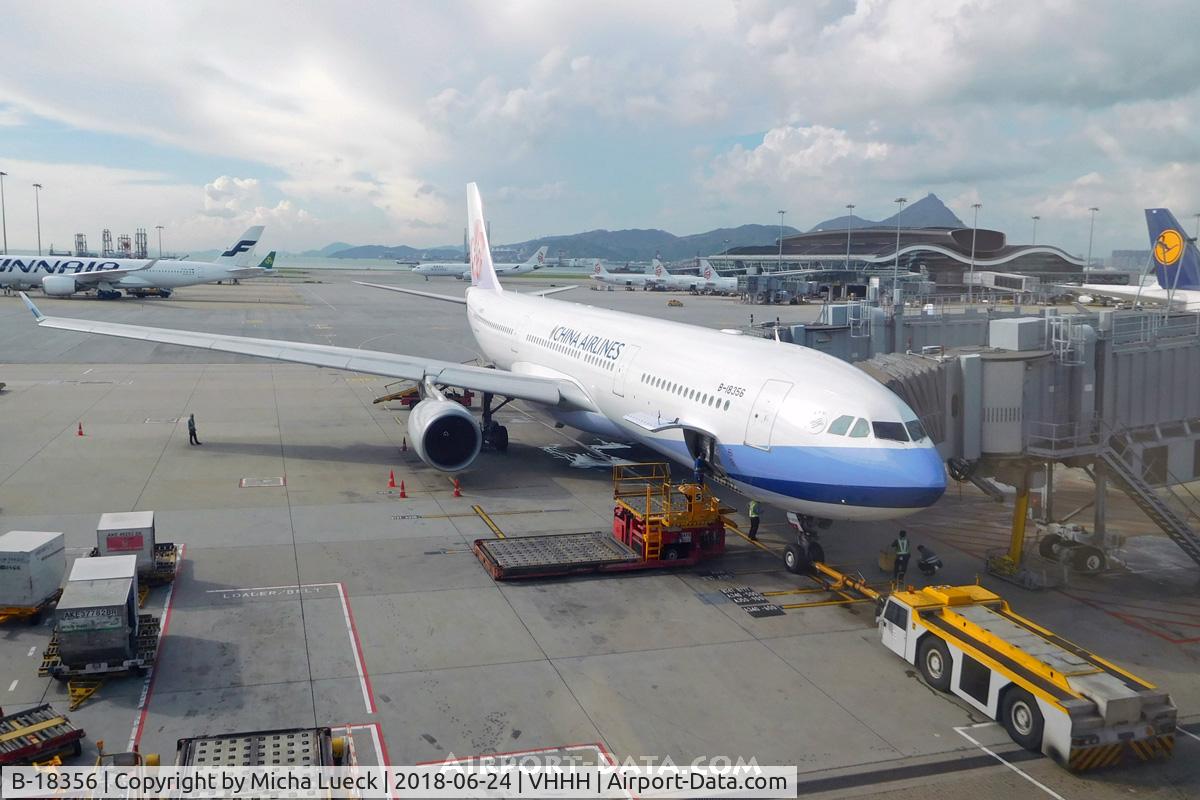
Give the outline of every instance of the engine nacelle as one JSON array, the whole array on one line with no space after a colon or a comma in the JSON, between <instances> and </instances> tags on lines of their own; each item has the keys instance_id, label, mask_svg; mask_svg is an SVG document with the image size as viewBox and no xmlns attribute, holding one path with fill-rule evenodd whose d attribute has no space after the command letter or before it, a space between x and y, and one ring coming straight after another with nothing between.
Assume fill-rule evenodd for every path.
<instances>
[{"instance_id":1,"label":"engine nacelle","mask_svg":"<svg viewBox=\"0 0 1200 800\"><path fill-rule=\"evenodd\" d=\"M47 276L43 278L41 283L43 291L46 295L60 297L65 296L69 296L80 290L74 278L67 276Z\"/></svg>"},{"instance_id":2,"label":"engine nacelle","mask_svg":"<svg viewBox=\"0 0 1200 800\"><path fill-rule=\"evenodd\" d=\"M482 432L479 424L470 411L457 402L428 398L417 403L410 412L408 422L408 433L419 457L428 465L446 472L457 472L470 466L480 452L482 444Z\"/></svg>"}]
</instances>

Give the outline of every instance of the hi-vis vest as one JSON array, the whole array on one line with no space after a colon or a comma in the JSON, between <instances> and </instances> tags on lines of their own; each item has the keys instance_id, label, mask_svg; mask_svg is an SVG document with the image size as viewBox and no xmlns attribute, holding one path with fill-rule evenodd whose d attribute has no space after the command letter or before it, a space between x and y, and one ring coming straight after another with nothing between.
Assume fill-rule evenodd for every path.
<instances>
[{"instance_id":1,"label":"hi-vis vest","mask_svg":"<svg viewBox=\"0 0 1200 800\"><path fill-rule=\"evenodd\" d=\"M897 555L909 555L909 545L907 537L899 537L897 540Z\"/></svg>"}]
</instances>

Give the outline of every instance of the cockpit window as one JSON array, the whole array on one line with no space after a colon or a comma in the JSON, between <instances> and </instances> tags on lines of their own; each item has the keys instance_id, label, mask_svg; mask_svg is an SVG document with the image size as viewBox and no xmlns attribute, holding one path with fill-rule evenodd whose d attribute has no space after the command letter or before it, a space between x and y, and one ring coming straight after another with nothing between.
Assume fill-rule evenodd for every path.
<instances>
[{"instance_id":1,"label":"cockpit window","mask_svg":"<svg viewBox=\"0 0 1200 800\"><path fill-rule=\"evenodd\" d=\"M902 442L907 442L909 438L904 424L897 422L877 422L872 422L872 425L876 438Z\"/></svg>"},{"instance_id":2,"label":"cockpit window","mask_svg":"<svg viewBox=\"0 0 1200 800\"><path fill-rule=\"evenodd\" d=\"M911 438L914 442L923 440L927 435L921 423L917 420L913 420L905 423L905 425Z\"/></svg>"},{"instance_id":3,"label":"cockpit window","mask_svg":"<svg viewBox=\"0 0 1200 800\"><path fill-rule=\"evenodd\" d=\"M868 436L870 432L870 423L864 418L860 418L855 421L854 425L849 434L853 438L864 438Z\"/></svg>"},{"instance_id":4,"label":"cockpit window","mask_svg":"<svg viewBox=\"0 0 1200 800\"><path fill-rule=\"evenodd\" d=\"M854 418L848 415L843 415L834 420L830 425L828 429L828 433L839 436L843 436L847 433Z\"/></svg>"}]
</instances>

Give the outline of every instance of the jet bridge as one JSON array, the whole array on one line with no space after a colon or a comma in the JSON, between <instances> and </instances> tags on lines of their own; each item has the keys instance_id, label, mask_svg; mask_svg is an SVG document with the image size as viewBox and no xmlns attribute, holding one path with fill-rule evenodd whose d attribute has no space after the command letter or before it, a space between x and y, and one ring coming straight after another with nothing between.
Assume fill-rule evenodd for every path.
<instances>
[{"instance_id":1,"label":"jet bridge","mask_svg":"<svg viewBox=\"0 0 1200 800\"><path fill-rule=\"evenodd\" d=\"M1184 485L1200 477L1200 315L1145 311L1108 311L1062 314L1050 307L1037 314L986 315L986 342L951 348L924 346L924 352L894 352L897 333L937 324L925 319L897 321L874 309L870 342L885 348L857 365L901 395L917 413L958 480L971 480L1002 501L1010 495L996 488L995 481L1017 488L1012 543L1006 552L996 554L989 567L1012 576L1020 574L1027 553L1023 534L1030 491L1035 483L1045 480L1044 518L1053 520L1053 465L1085 468L1094 478L1093 537L1105 538L1105 489L1109 480L1125 492L1190 558L1200 565L1200 498ZM851 314L842 335L848 342L855 336ZM950 328L961 332L969 322L965 317ZM827 327L821 335L836 338Z\"/></svg>"}]
</instances>

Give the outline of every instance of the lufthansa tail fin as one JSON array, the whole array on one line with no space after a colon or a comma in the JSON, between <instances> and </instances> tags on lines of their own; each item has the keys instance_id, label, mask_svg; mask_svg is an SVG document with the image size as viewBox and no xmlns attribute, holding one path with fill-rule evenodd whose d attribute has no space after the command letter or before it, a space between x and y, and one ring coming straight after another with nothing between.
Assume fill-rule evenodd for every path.
<instances>
[{"instance_id":1,"label":"lufthansa tail fin","mask_svg":"<svg viewBox=\"0 0 1200 800\"><path fill-rule=\"evenodd\" d=\"M246 267L251 265L254 250L264 231L264 226L252 226L234 244L214 259L214 263L229 267Z\"/></svg>"},{"instance_id":2,"label":"lufthansa tail fin","mask_svg":"<svg viewBox=\"0 0 1200 800\"><path fill-rule=\"evenodd\" d=\"M1195 240L1188 237L1183 227L1169 210L1164 208L1145 209L1145 211L1157 281L1160 287L1169 291L1177 289L1190 290L1200 289L1200 255Z\"/></svg>"},{"instance_id":3,"label":"lufthansa tail fin","mask_svg":"<svg viewBox=\"0 0 1200 800\"><path fill-rule=\"evenodd\" d=\"M482 201L476 184L472 182L467 185L467 201L471 280L473 286L501 293L502 288L497 277L492 259L483 212Z\"/></svg>"}]
</instances>

